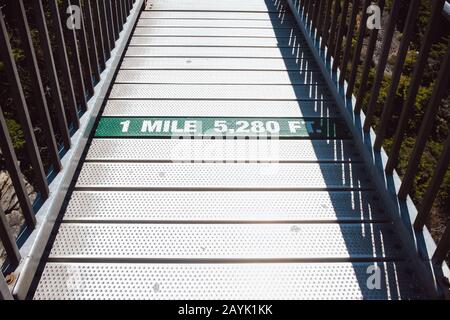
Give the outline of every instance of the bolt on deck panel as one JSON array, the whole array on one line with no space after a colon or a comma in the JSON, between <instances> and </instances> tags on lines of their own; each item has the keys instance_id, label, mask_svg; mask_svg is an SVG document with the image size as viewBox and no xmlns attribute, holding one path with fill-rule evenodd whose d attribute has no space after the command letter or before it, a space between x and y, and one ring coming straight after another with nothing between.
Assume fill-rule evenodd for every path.
<instances>
[{"instance_id":1,"label":"bolt on deck panel","mask_svg":"<svg viewBox=\"0 0 450 320\"><path fill-rule=\"evenodd\" d=\"M186 57L190 58L201 57L212 57L235 58L259 58L300 59L307 58L312 59L309 49L301 47L284 48L244 47L188 47L184 46L162 47L143 47L129 46L125 55L127 57ZM245 45L244 40L242 45Z\"/></svg>"},{"instance_id":2,"label":"bolt on deck panel","mask_svg":"<svg viewBox=\"0 0 450 320\"><path fill-rule=\"evenodd\" d=\"M304 263L228 264L184 264L180 263L166 264L63 263L48 263L42 277L40 285L35 295L35 299L172 299L197 299L201 300L222 299L244 300L287 299L345 299L349 300L376 299L411 299L423 297L420 287L413 275L408 263ZM374 290L368 287L368 272L373 274L375 270L379 271L381 282L380 289Z\"/></svg>"},{"instance_id":3,"label":"bolt on deck panel","mask_svg":"<svg viewBox=\"0 0 450 320\"><path fill-rule=\"evenodd\" d=\"M168 37L224 37L228 38L231 37L251 37L255 38L259 37L264 38L301 38L299 33L294 28L290 29L286 28L282 29L272 29L250 28L178 28L156 27L137 27L134 32L134 37L143 36Z\"/></svg>"},{"instance_id":4,"label":"bolt on deck panel","mask_svg":"<svg viewBox=\"0 0 450 320\"><path fill-rule=\"evenodd\" d=\"M265 260L290 261L294 260L331 262L338 260L368 260L399 259L404 256L400 242L396 239L394 229L390 224L289 224L197 224L193 223L177 224L140 224L62 223L49 256L50 261L99 260L134 262L149 262L153 260L187 260L194 262L201 260L207 262L219 261Z\"/></svg>"},{"instance_id":5,"label":"bolt on deck panel","mask_svg":"<svg viewBox=\"0 0 450 320\"><path fill-rule=\"evenodd\" d=\"M306 44L299 41L298 38L291 37L277 38L233 37L222 37L208 36L200 37L184 36L182 37L178 36L168 37L146 36L142 36L138 37L134 37L130 42L130 46L144 46L148 47L165 46L169 46L210 47L242 47L244 43L246 47L253 47L292 48L294 47L307 48Z\"/></svg>"},{"instance_id":6,"label":"bolt on deck panel","mask_svg":"<svg viewBox=\"0 0 450 320\"><path fill-rule=\"evenodd\" d=\"M269 29L278 28L291 28L295 27L295 23L291 20L255 20L247 19L249 20L237 19L203 19L199 18L195 19L189 18L183 19L140 19L137 24L137 27L148 27L187 28L195 27L199 28L203 27L218 28L271 28Z\"/></svg>"},{"instance_id":7,"label":"bolt on deck panel","mask_svg":"<svg viewBox=\"0 0 450 320\"><path fill-rule=\"evenodd\" d=\"M229 223L256 222L340 222L385 221L389 219L376 193L368 191L334 191L330 192L286 191L155 191L148 192L133 191L73 191L63 222L140 222L144 223L159 222L197 223L202 222L208 223L215 222Z\"/></svg>"},{"instance_id":8,"label":"bolt on deck panel","mask_svg":"<svg viewBox=\"0 0 450 320\"><path fill-rule=\"evenodd\" d=\"M114 117L131 116L129 117L148 116L197 116L201 117L205 116L228 117L230 116L239 117L332 117L337 115L338 110L332 101L327 102L322 100L314 101L283 101L269 100L263 101L215 100L108 100L104 110L103 116Z\"/></svg>"},{"instance_id":9,"label":"bolt on deck panel","mask_svg":"<svg viewBox=\"0 0 450 320\"><path fill-rule=\"evenodd\" d=\"M192 11L188 12L184 11L143 11L140 18L143 19L191 19L214 20L220 19L235 20L271 20L275 21L292 20L294 19L292 15L286 11L272 12L241 12L237 11L233 12L209 11Z\"/></svg>"},{"instance_id":10,"label":"bolt on deck panel","mask_svg":"<svg viewBox=\"0 0 450 320\"><path fill-rule=\"evenodd\" d=\"M217 58L213 57L207 58L187 58L174 57L170 58L156 57L125 57L121 66L121 70L258 70L287 71L318 71L318 67L308 59L291 59L255 58Z\"/></svg>"},{"instance_id":11,"label":"bolt on deck panel","mask_svg":"<svg viewBox=\"0 0 450 320\"><path fill-rule=\"evenodd\" d=\"M192 70L187 71L173 70L121 70L117 74L115 84L120 83L139 84L143 83L148 84L260 84L264 85L273 84L277 85L281 84L314 85L324 85L325 81L319 72L309 71L292 71L288 72L282 71L244 71Z\"/></svg>"},{"instance_id":12,"label":"bolt on deck panel","mask_svg":"<svg viewBox=\"0 0 450 320\"><path fill-rule=\"evenodd\" d=\"M124 188L141 189L205 189L209 190L222 189L313 189L327 190L332 189L370 188L370 180L367 176L365 167L361 164L341 163L324 164L310 163L301 164L295 163L163 163L101 163L87 162L83 166L76 185L77 188L111 188L120 189Z\"/></svg>"}]
</instances>

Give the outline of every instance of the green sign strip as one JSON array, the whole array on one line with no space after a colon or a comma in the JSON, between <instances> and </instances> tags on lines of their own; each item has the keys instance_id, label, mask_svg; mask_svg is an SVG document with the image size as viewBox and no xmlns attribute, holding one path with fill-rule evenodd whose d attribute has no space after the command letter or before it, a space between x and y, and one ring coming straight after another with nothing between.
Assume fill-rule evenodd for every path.
<instances>
[{"instance_id":1,"label":"green sign strip","mask_svg":"<svg viewBox=\"0 0 450 320\"><path fill-rule=\"evenodd\" d=\"M227 137L261 137L300 138L322 139L331 138L343 138L350 137L342 120L331 118L229 118L221 117L217 118L203 117L129 117L103 117L100 121L95 134L96 137L172 137L176 136L193 137L200 136L210 137L214 136Z\"/></svg>"}]
</instances>

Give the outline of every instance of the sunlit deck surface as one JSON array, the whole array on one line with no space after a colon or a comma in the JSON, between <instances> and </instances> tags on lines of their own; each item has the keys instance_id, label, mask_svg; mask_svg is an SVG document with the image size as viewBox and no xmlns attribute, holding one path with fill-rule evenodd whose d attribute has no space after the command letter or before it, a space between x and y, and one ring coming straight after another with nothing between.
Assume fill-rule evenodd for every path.
<instances>
[{"instance_id":1,"label":"sunlit deck surface","mask_svg":"<svg viewBox=\"0 0 450 320\"><path fill-rule=\"evenodd\" d=\"M189 0L153 0L141 15L112 87L100 120L71 193L57 234L53 241L34 294L34 299L407 299L423 297L422 286L408 260L409 252L397 234L348 130L308 46L284 2L270 0L228 1ZM188 119L213 121L209 118L225 120L262 121L264 126L303 121L307 131L294 135L289 133L263 138L251 134L233 139L210 139L175 139L169 135L119 134L112 126L126 121L177 120L177 125Z\"/></svg>"}]
</instances>

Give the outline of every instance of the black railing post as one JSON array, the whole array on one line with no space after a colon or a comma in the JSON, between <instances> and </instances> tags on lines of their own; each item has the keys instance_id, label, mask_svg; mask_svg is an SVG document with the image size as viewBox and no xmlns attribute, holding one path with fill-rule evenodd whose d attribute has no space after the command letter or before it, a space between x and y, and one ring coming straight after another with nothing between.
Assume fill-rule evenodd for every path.
<instances>
[{"instance_id":1,"label":"black railing post","mask_svg":"<svg viewBox=\"0 0 450 320\"><path fill-rule=\"evenodd\" d=\"M362 109L362 105L364 98L366 94L366 89L365 85L368 80L374 53L378 36L379 30L375 28L371 32L371 33L365 59L363 70L360 80L360 86L358 90L355 107L354 108L354 113L359 114ZM384 9L385 0L380 0L378 4L382 13Z\"/></svg>"},{"instance_id":2,"label":"black railing post","mask_svg":"<svg viewBox=\"0 0 450 320\"><path fill-rule=\"evenodd\" d=\"M363 5L361 17L361 21L360 26L358 32L358 36L356 46L353 55L353 59L351 63L352 68L348 82L348 85L346 95L350 97L353 93L353 91L355 84L356 78L358 70L358 66L360 61L361 53L365 36L366 31L367 23L366 23L368 16L367 10L372 0L365 0Z\"/></svg>"},{"instance_id":3,"label":"black railing post","mask_svg":"<svg viewBox=\"0 0 450 320\"><path fill-rule=\"evenodd\" d=\"M13 296L12 296L11 292L8 287L7 283L3 275L4 274L0 272L0 300L14 300Z\"/></svg>"},{"instance_id":4,"label":"black railing post","mask_svg":"<svg viewBox=\"0 0 450 320\"><path fill-rule=\"evenodd\" d=\"M442 64L441 67L438 78L435 83L432 95L424 116L414 147L409 160L407 168L400 187L398 195L400 199L406 199L407 196L411 188L427 141L433 126L434 120L441 101L448 89L450 69L450 42L449 42L446 55Z\"/></svg>"},{"instance_id":5,"label":"black railing post","mask_svg":"<svg viewBox=\"0 0 450 320\"><path fill-rule=\"evenodd\" d=\"M55 65L48 32L44 10L41 1L32 1L35 16L37 25L38 25L40 41L46 63L45 63L49 77L50 85L52 92L52 96L55 107L59 130L64 146L66 150L70 149L71 143L62 95L59 83L59 81Z\"/></svg>"},{"instance_id":6,"label":"black railing post","mask_svg":"<svg viewBox=\"0 0 450 320\"><path fill-rule=\"evenodd\" d=\"M109 30L107 20L105 5L105 1L103 0L99 0L99 15L102 32L103 38L103 44L104 42L106 60L107 60L111 57L111 53L112 49L109 40Z\"/></svg>"},{"instance_id":7,"label":"black railing post","mask_svg":"<svg viewBox=\"0 0 450 320\"><path fill-rule=\"evenodd\" d=\"M327 0L327 3L325 11L325 19L321 32L322 38L321 49L325 49L326 44L327 45L330 33L330 32L331 12L332 8L333 0Z\"/></svg>"},{"instance_id":8,"label":"black railing post","mask_svg":"<svg viewBox=\"0 0 450 320\"><path fill-rule=\"evenodd\" d=\"M109 39L111 47L112 48L116 47L115 46L115 28L113 16L112 11L112 5L111 1L106 1L106 12L109 29Z\"/></svg>"},{"instance_id":9,"label":"black railing post","mask_svg":"<svg viewBox=\"0 0 450 320\"><path fill-rule=\"evenodd\" d=\"M450 250L450 218L447 223L446 228L438 244L435 252L432 258L433 263L436 265L440 265L443 263L447 256Z\"/></svg>"},{"instance_id":10,"label":"black railing post","mask_svg":"<svg viewBox=\"0 0 450 320\"><path fill-rule=\"evenodd\" d=\"M18 161L13 146L4 117L3 112L0 105L0 149L5 160L6 168L10 176L13 183L16 195L26 223L30 228L34 228L36 224L36 220L33 208L27 193L26 189L18 163Z\"/></svg>"},{"instance_id":11,"label":"black railing post","mask_svg":"<svg viewBox=\"0 0 450 320\"><path fill-rule=\"evenodd\" d=\"M20 252L15 239L11 232L8 222L6 218L5 213L2 207L0 205L0 239L5 249L9 263L15 268L19 265L21 258Z\"/></svg>"},{"instance_id":12,"label":"black railing post","mask_svg":"<svg viewBox=\"0 0 450 320\"><path fill-rule=\"evenodd\" d=\"M374 144L374 148L376 151L380 151L388 124L391 119L393 111L393 104L402 73L410 42L412 37L418 14L420 5L420 0L411 0L401 42L397 53L397 57L393 72L390 81L390 85L384 106L379 126L377 132Z\"/></svg>"},{"instance_id":13,"label":"black railing post","mask_svg":"<svg viewBox=\"0 0 450 320\"><path fill-rule=\"evenodd\" d=\"M89 47L89 53L92 71L95 78L97 82L100 81L100 65L98 53L97 49L96 38L94 29L94 25L92 9L92 1L84 1L82 6L84 13L86 19L85 24L87 31Z\"/></svg>"},{"instance_id":14,"label":"black railing post","mask_svg":"<svg viewBox=\"0 0 450 320\"><path fill-rule=\"evenodd\" d=\"M50 158L55 170L58 171L61 169L61 165L58 148L49 111L43 87L42 81L34 48L23 2L23 0L18 0L14 2L16 4L18 28L21 36L25 58L28 68L33 95L37 106L40 108L37 114L41 121L42 128L47 145L46 145Z\"/></svg>"},{"instance_id":15,"label":"black railing post","mask_svg":"<svg viewBox=\"0 0 450 320\"><path fill-rule=\"evenodd\" d=\"M437 164L435 171L431 180L430 181L429 186L422 201L418 214L414 223L414 228L418 231L422 229L426 222L430 214L433 204L450 164L450 133L446 141L443 152Z\"/></svg>"},{"instance_id":16,"label":"black railing post","mask_svg":"<svg viewBox=\"0 0 450 320\"><path fill-rule=\"evenodd\" d=\"M336 42L334 49L334 53L333 70L336 70L339 65L341 57L341 53L342 49L341 47L345 30L346 23L347 19L347 14L350 0L344 0L344 3L341 14L341 18L339 24L339 25Z\"/></svg>"},{"instance_id":17,"label":"black railing post","mask_svg":"<svg viewBox=\"0 0 450 320\"><path fill-rule=\"evenodd\" d=\"M43 198L46 199L49 194L48 184L42 161L31 121L22 87L17 70L7 32L2 12L0 11L0 46L2 49L0 53L7 77L8 77L10 88L13 98L17 117L19 118L26 142L26 146L28 154L34 174L37 186Z\"/></svg>"},{"instance_id":18,"label":"black railing post","mask_svg":"<svg viewBox=\"0 0 450 320\"><path fill-rule=\"evenodd\" d=\"M391 9L387 28L385 29L381 52L380 57L378 61L377 69L373 85L371 91L370 99L367 107L366 114L366 118L364 124L364 129L366 132L370 130L373 120L379 95L380 90L384 76L385 70L387 63L392 41L393 35L395 30L395 26L397 19L400 7L400 0L394 0Z\"/></svg>"},{"instance_id":19,"label":"black railing post","mask_svg":"<svg viewBox=\"0 0 450 320\"><path fill-rule=\"evenodd\" d=\"M72 51L73 70L75 71L75 76L79 82L79 86L76 86L78 94L80 100L79 103L83 111L87 110L87 103L85 86L83 72L80 59L80 55L78 43L76 35L75 25L73 28L66 29L66 33L68 41L68 46ZM70 0L65 0L64 4L66 5L66 8L71 8L71 4Z\"/></svg>"},{"instance_id":20,"label":"black railing post","mask_svg":"<svg viewBox=\"0 0 450 320\"><path fill-rule=\"evenodd\" d=\"M52 22L54 35L55 35L57 58L62 77L62 80L65 85L65 93L68 105L67 107L69 111L70 120L76 130L79 128L79 117L77 111L77 103L73 85L72 77L69 63L63 31L61 23L61 19L57 2L59 0L50 0L49 3L50 12L52 16Z\"/></svg>"},{"instance_id":21,"label":"black railing post","mask_svg":"<svg viewBox=\"0 0 450 320\"><path fill-rule=\"evenodd\" d=\"M404 133L406 129L410 113L415 104L415 99L419 90L425 68L427 64L429 52L433 43L434 35L439 25L439 19L442 13L442 10L445 0L434 0L433 6L427 29L423 38L422 44L417 61L415 63L415 68L408 87L408 91L397 126L392 147L389 153L389 158L385 169L386 173L391 174L395 168L398 162L399 155Z\"/></svg>"},{"instance_id":22,"label":"black railing post","mask_svg":"<svg viewBox=\"0 0 450 320\"><path fill-rule=\"evenodd\" d=\"M348 60L349 60L353 37L355 25L356 23L356 19L359 7L359 0L353 0L352 3L352 8L350 21L346 38L346 42L341 66L340 71L339 83L343 84L344 82L347 70Z\"/></svg>"}]
</instances>

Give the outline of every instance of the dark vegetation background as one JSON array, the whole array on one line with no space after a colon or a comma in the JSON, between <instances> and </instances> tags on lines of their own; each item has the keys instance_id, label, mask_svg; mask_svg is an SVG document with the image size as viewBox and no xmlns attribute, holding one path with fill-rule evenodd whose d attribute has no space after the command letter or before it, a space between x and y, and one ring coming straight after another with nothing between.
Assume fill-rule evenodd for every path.
<instances>
[{"instance_id":1,"label":"dark vegetation background","mask_svg":"<svg viewBox=\"0 0 450 320\"><path fill-rule=\"evenodd\" d=\"M414 114L410 119L403 145L397 170L401 177L405 170L426 108L432 93L434 83L450 37L450 23L442 17L440 32L434 35L435 40L419 93L416 100ZM435 122L428 124L433 126L432 134L427 144L426 151L420 162L420 168L416 176L411 196L418 207L419 206L429 183L438 159L443 149L443 144L449 133L450 113L450 96L442 102ZM46 142L41 133L41 125L38 115L40 106L35 105L31 88L30 79L25 62L21 39L16 27L16 21L17 13L9 0L0 0L0 4L5 15L15 57L25 94L46 170L49 170L49 160L46 150ZM396 95L394 116L384 146L388 154L392 143L394 132L408 88L411 76L431 10L431 0L421 0L419 18L416 22L415 35L409 50L400 85ZM0 61L0 105L7 119L8 126L24 175L33 185L33 177L29 162L26 155L24 135L15 113L15 107L9 93L9 85L4 73L3 65ZM433 208L432 218L428 223L434 237L437 241L442 234L450 211L450 170L448 170ZM397 31L392 44L392 48L379 99L374 127L377 127L379 119L390 82L390 73L395 62L396 54L407 12L410 1L404 0L402 6L397 24ZM32 11L27 8L27 13L47 99L52 116L56 138L60 141L54 114L52 98L45 68L45 62L39 43L38 33ZM356 83L357 88L362 85L370 92L373 79L375 75L377 56L375 56L369 82L364 84ZM47 22L53 43L53 37L51 25L51 17L47 12ZM388 15L392 0L387 0L387 8L384 13L384 21ZM0 164L0 170L4 170L4 165L1 159ZM26 7L31 9L31 4L25 0ZM66 17L65 10L61 10L61 16ZM362 73L362 59L358 73ZM47 0L43 0L44 7L47 8ZM359 29L360 19L355 27ZM69 47L69 61L72 53ZM64 92L64 83L60 83ZM353 68L358 66L348 66ZM75 82L75 86L80 85Z\"/></svg>"}]
</instances>

